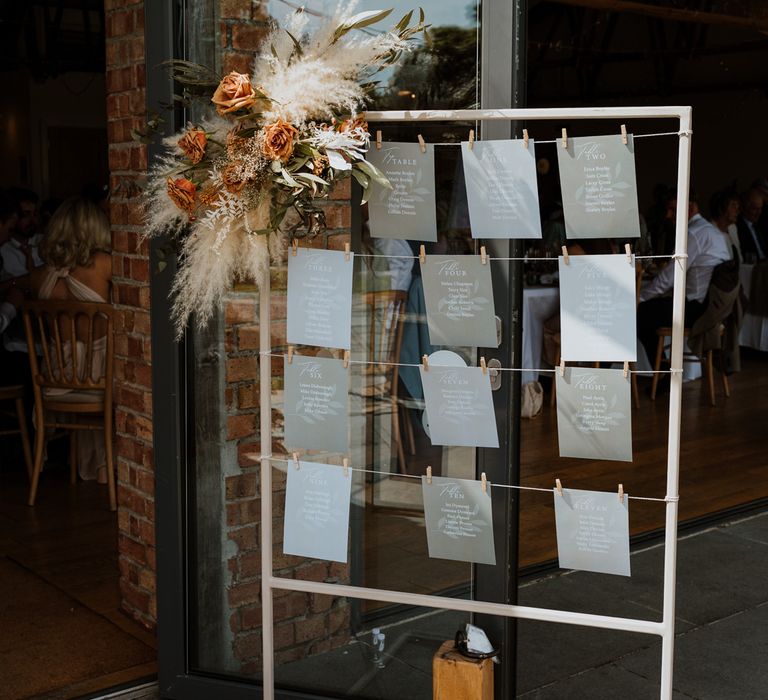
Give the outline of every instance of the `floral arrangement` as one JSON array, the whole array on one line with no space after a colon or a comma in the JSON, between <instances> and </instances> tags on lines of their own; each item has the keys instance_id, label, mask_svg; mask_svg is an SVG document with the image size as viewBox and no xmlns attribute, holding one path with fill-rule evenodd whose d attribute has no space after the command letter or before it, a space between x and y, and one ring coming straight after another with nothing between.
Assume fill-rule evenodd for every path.
<instances>
[{"instance_id":1,"label":"floral arrangement","mask_svg":"<svg viewBox=\"0 0 768 700\"><path fill-rule=\"evenodd\" d=\"M324 215L316 200L326 196L336 181L353 175L366 193L373 180L389 187L387 179L364 159L369 145L368 127L360 111L371 83L364 84L374 73L397 61L417 33L425 31L423 11L412 27L412 11L388 31L360 31L386 18L392 10L353 13L355 2L340 2L335 12L311 35L305 34L309 17L302 10L291 15L283 28L273 27L255 59L251 76L234 72L215 82L204 67L181 61L171 62L174 78L185 87L185 95L209 104L209 116L164 141L166 152L151 171L146 196L148 222L152 235L169 232L179 243L179 269L174 282L173 318L179 336L194 312L198 326L206 326L225 292L238 280L254 280L260 285L269 273L270 260L281 256L287 236L316 235L325 229Z\"/></svg>"}]
</instances>

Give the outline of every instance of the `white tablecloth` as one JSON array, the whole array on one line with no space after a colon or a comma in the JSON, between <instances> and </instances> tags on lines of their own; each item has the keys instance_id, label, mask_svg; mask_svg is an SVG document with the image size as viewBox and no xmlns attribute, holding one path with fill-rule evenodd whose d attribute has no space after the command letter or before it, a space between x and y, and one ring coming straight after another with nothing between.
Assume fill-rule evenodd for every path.
<instances>
[{"instance_id":1,"label":"white tablecloth","mask_svg":"<svg viewBox=\"0 0 768 700\"><path fill-rule=\"evenodd\" d=\"M523 384L536 380L538 376L538 370L541 366L542 359L543 325L546 320L557 313L559 306L559 287L532 287L523 289L523 324L522 347L522 367L529 371L523 372L521 380Z\"/></svg>"},{"instance_id":2,"label":"white tablecloth","mask_svg":"<svg viewBox=\"0 0 768 700\"><path fill-rule=\"evenodd\" d=\"M739 344L748 347L764 351L768 351L768 318L749 313L745 313L742 326L739 337ZM751 285L752 273L754 265L748 264L742 264L740 268L740 279L742 288L747 297L749 297Z\"/></svg>"}]
</instances>

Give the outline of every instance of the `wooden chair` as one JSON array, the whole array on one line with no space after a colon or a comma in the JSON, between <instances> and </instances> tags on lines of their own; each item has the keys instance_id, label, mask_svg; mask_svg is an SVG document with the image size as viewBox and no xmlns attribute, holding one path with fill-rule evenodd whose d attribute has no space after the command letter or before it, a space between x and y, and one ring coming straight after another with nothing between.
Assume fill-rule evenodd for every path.
<instances>
[{"instance_id":1,"label":"wooden chair","mask_svg":"<svg viewBox=\"0 0 768 700\"><path fill-rule=\"evenodd\" d=\"M103 428L110 508L116 510L116 495L113 465L112 420L113 404L112 381L113 375L114 311L110 304L89 302L48 300L24 303L24 322L32 374L35 403L36 432L34 464L28 504L34 506L42 466L47 428L69 430L74 437L78 431ZM73 477L75 472L74 447L70 454ZM97 371L103 354L103 372ZM36 346L40 348L42 359L37 358Z\"/></svg>"},{"instance_id":2,"label":"wooden chair","mask_svg":"<svg viewBox=\"0 0 768 700\"><path fill-rule=\"evenodd\" d=\"M23 400L24 396L24 385L0 386L0 402L6 402L13 401L15 405L15 411L2 411L10 417L15 417L18 423L18 427L0 430L0 435L4 435L21 434L23 452L28 475L31 481L33 472L33 465L30 445Z\"/></svg>"},{"instance_id":3,"label":"wooden chair","mask_svg":"<svg viewBox=\"0 0 768 700\"><path fill-rule=\"evenodd\" d=\"M383 290L366 293L362 296L368 321L368 360L376 363L365 367L364 373L368 377L363 392L366 398L366 413L379 413L386 408L392 412L392 439L397 452L399 469L403 474L406 470L406 463L401 434L400 411L407 410L398 394L399 372L398 364L403 337L407 292L400 290ZM403 417L409 440L410 453L415 455L415 439L409 418L406 413Z\"/></svg>"},{"instance_id":4,"label":"wooden chair","mask_svg":"<svg viewBox=\"0 0 768 700\"><path fill-rule=\"evenodd\" d=\"M714 379L714 371L713 350L710 349L701 357L690 352L684 352L683 362L696 362L701 364L703 373L706 377L711 406L716 406ZM669 361L664 358L664 351L667 339L672 337L672 327L663 327L657 329L658 342L654 367L654 373L651 390L651 399L655 401L659 376L659 371L663 363L669 365ZM725 396L730 398L730 388L724 365L724 355L721 348L720 353L721 375ZM685 328L683 337L688 338L690 329ZM721 325L720 332L721 341L724 335L724 329Z\"/></svg>"}]
</instances>

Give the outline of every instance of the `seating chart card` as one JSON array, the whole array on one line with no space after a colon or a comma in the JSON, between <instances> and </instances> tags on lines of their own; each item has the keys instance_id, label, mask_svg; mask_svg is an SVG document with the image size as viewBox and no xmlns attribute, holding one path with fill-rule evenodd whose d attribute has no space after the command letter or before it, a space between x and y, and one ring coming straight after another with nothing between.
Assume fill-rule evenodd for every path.
<instances>
[{"instance_id":1,"label":"seating chart card","mask_svg":"<svg viewBox=\"0 0 768 700\"><path fill-rule=\"evenodd\" d=\"M420 372L424 393L430 438L433 445L499 447L489 374L483 374L482 369L477 367L430 366L426 371L422 365Z\"/></svg>"},{"instance_id":2,"label":"seating chart card","mask_svg":"<svg viewBox=\"0 0 768 700\"><path fill-rule=\"evenodd\" d=\"M349 377L349 370L345 369L341 361L329 358L294 356L291 362L284 360L284 376L285 380L284 397L285 441L286 447L313 449L342 453L347 453L349 426L347 404Z\"/></svg>"},{"instance_id":3,"label":"seating chart card","mask_svg":"<svg viewBox=\"0 0 768 700\"><path fill-rule=\"evenodd\" d=\"M566 367L563 377L556 371L556 387L559 452L561 457L570 457L624 461L632 461L631 406L630 377L623 377L623 370L573 367Z\"/></svg>"},{"instance_id":4,"label":"seating chart card","mask_svg":"<svg viewBox=\"0 0 768 700\"><path fill-rule=\"evenodd\" d=\"M486 347L497 347L495 314L490 265L487 261L484 265L478 255L450 256L435 255L426 257L421 267L421 273L425 298L430 344L435 345L444 345Z\"/></svg>"},{"instance_id":5,"label":"seating chart card","mask_svg":"<svg viewBox=\"0 0 768 700\"><path fill-rule=\"evenodd\" d=\"M623 503L616 492L601 492L567 489L563 489L563 495L554 489L554 498L559 567L626 576L630 576L628 497L624 495Z\"/></svg>"},{"instance_id":6,"label":"seating chart card","mask_svg":"<svg viewBox=\"0 0 768 700\"><path fill-rule=\"evenodd\" d=\"M353 253L347 261L344 252L328 250L310 249L299 247L295 255L288 253L287 341L291 344L302 344L333 348L350 349L351 337L351 316Z\"/></svg>"},{"instance_id":7,"label":"seating chart card","mask_svg":"<svg viewBox=\"0 0 768 700\"><path fill-rule=\"evenodd\" d=\"M636 331L636 312L635 269L634 260L629 262L626 255L605 255L583 256L570 256L567 265L561 255L559 262L561 327L561 358L566 361L635 361L637 352Z\"/></svg>"},{"instance_id":8,"label":"seating chart card","mask_svg":"<svg viewBox=\"0 0 768 700\"><path fill-rule=\"evenodd\" d=\"M348 532L351 488L351 476L338 466L303 461L299 461L300 469L296 467L293 461L288 463L285 503L283 552L287 554L346 563L348 555Z\"/></svg>"},{"instance_id":9,"label":"seating chart card","mask_svg":"<svg viewBox=\"0 0 768 700\"><path fill-rule=\"evenodd\" d=\"M372 146L365 156L367 160L385 175L392 187L389 189L372 181L369 200L369 224L372 237L401 239L432 242L437 240L434 158L434 146L426 144L426 152L422 153L418 143L402 143L391 142L382 144L381 150Z\"/></svg>"},{"instance_id":10,"label":"seating chart card","mask_svg":"<svg viewBox=\"0 0 768 700\"><path fill-rule=\"evenodd\" d=\"M431 483L427 483L427 477L422 477L422 488L429 557L485 564L496 565L492 523L491 487L484 494L481 481L432 477Z\"/></svg>"},{"instance_id":11,"label":"seating chart card","mask_svg":"<svg viewBox=\"0 0 768 700\"><path fill-rule=\"evenodd\" d=\"M633 138L628 134L628 144L623 144L621 135L568 138L567 148L563 148L558 139L557 150L567 239L592 238L628 238L640 236Z\"/></svg>"},{"instance_id":12,"label":"seating chart card","mask_svg":"<svg viewBox=\"0 0 768 700\"><path fill-rule=\"evenodd\" d=\"M462 142L461 146L472 238L495 238L540 239L542 235L538 196L535 151L533 140L529 140L527 149L522 140L475 141L471 150L468 142Z\"/></svg>"}]
</instances>

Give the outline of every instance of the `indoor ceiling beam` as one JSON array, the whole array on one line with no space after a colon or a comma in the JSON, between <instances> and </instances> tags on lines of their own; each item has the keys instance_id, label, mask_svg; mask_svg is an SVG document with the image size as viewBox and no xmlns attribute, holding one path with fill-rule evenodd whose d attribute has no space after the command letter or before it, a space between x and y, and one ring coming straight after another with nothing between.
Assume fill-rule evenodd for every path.
<instances>
[{"instance_id":1,"label":"indoor ceiling beam","mask_svg":"<svg viewBox=\"0 0 768 700\"><path fill-rule=\"evenodd\" d=\"M768 32L768 20L764 8L759 14L755 6L754 16L748 16L729 14L707 11L665 7L636 0L547 0L547 2L556 4L596 9L612 12L623 12L672 21L692 23L722 25L739 26L764 32Z\"/></svg>"}]
</instances>

